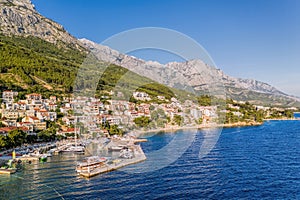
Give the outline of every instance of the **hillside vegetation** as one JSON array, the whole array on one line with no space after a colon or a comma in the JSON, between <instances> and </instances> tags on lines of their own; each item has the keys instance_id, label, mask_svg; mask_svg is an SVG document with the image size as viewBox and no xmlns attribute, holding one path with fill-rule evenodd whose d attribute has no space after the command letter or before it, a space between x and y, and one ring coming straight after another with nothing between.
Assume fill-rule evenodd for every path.
<instances>
[{"instance_id":1,"label":"hillside vegetation","mask_svg":"<svg viewBox=\"0 0 300 200\"><path fill-rule=\"evenodd\" d=\"M85 59L86 54L71 48L59 48L55 45L35 37L5 36L0 34L0 87L1 91L7 89L11 89L19 91L21 96L29 92L39 92L47 96L54 94L68 94L73 92L74 82L78 69ZM147 92L150 96L155 97L158 95L162 95L169 99L174 96L175 91L179 97L187 97L187 93L183 91L175 90L169 88L163 85L157 83L145 77L140 76L124 68L111 64L107 64L99 79L97 90L99 95L106 91L110 91L115 89L123 92L125 96L131 95L133 91L137 90ZM87 80L80 80L86 84L92 84Z\"/></svg>"},{"instance_id":2,"label":"hillside vegetation","mask_svg":"<svg viewBox=\"0 0 300 200\"><path fill-rule=\"evenodd\" d=\"M38 38L32 37L23 37L15 36L11 37L0 35L0 50L1 54L0 61L0 70L1 74L10 74L13 78L8 85L6 80L1 77L1 88L12 89L29 89L35 86L40 85L34 77L36 77L48 83L58 90L61 89L67 92L71 92L71 87L76 73L76 69L83 60L85 55L76 50L71 49L59 49L55 45Z\"/></svg>"}]
</instances>

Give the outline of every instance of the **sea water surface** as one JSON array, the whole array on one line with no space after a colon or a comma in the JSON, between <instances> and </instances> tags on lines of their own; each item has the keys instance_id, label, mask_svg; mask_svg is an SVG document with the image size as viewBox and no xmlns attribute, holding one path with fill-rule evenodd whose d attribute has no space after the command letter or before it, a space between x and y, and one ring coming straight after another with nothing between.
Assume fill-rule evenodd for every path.
<instances>
[{"instance_id":1,"label":"sea water surface","mask_svg":"<svg viewBox=\"0 0 300 200\"><path fill-rule=\"evenodd\" d=\"M88 179L78 177L75 172L75 161L82 159L82 156L70 155L61 155L52 157L47 163L26 164L24 170L10 176L0 175L0 199L300 199L300 121L270 121L261 126L249 127L227 128L223 130L217 143L214 148L206 157L199 159L198 154L203 138L203 133L199 130L193 143L181 157L170 165L154 172L131 174L119 170L107 173ZM163 147L177 134L188 134L188 131L178 131L176 134L160 133L148 138L149 142L141 144L146 154Z\"/></svg>"}]
</instances>

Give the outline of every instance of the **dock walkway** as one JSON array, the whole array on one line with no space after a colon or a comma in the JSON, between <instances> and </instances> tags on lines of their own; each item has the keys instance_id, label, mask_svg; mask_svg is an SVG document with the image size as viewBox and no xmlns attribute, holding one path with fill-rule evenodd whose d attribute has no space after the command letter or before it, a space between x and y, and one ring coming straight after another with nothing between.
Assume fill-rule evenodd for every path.
<instances>
[{"instance_id":1,"label":"dock walkway","mask_svg":"<svg viewBox=\"0 0 300 200\"><path fill-rule=\"evenodd\" d=\"M119 162L115 162L111 164L106 164L105 166L89 171L80 172L79 175L89 178L97 175L103 173L108 172L119 169L123 167L141 162L146 160L146 157L140 145L135 145L134 148L134 157L130 159L119 159L118 158Z\"/></svg>"}]
</instances>

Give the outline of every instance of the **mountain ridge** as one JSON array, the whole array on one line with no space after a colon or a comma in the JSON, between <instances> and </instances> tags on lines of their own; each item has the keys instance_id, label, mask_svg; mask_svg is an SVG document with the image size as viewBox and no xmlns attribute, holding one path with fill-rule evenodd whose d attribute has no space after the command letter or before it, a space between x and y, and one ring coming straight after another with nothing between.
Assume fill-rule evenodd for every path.
<instances>
[{"instance_id":1,"label":"mountain ridge","mask_svg":"<svg viewBox=\"0 0 300 200\"><path fill-rule=\"evenodd\" d=\"M285 93L266 83L256 80L236 78L226 75L222 70L213 68L200 60L193 60L181 63L173 62L164 65L154 61L147 61L127 55L121 53L108 47L100 46L90 40L84 39L79 40L70 34L58 23L39 14L30 0L0 0L0 35L13 36L19 36L17 44L21 44L22 36L28 39L22 43L22 48L16 48L13 43L16 40L7 38L0 39L0 47L6 49L6 57L1 58L2 62L10 61L10 66L0 66L0 70L2 71L15 73L24 80L27 79L26 83L33 84L37 81L31 77L35 77L50 84L55 87L60 85L67 78L69 82L75 76L76 70L79 67L83 53L99 51L97 55L99 59L125 68L158 82L169 86L194 92L211 92L215 85L218 90L219 85L215 84L223 84L227 97L232 99L244 101L245 100L254 103L291 106L296 103L300 106L300 101L298 97L292 96ZM42 47L47 47L42 42L33 38L39 38L56 46L56 50L53 46L45 51L36 49L33 45L38 44ZM22 51L22 57L15 55L16 57L10 58L9 48L13 47L18 51ZM59 71L64 74L59 81L54 80L53 74L47 74L48 69L58 77L58 73L55 67L59 67ZM34 62L25 56L35 54L35 57L42 56L47 56ZM62 48L75 50L66 52L61 50L61 46ZM30 63L37 65L34 69L30 69ZM11 42L4 48L3 42ZM71 91L71 83L68 83L68 91ZM31 39L34 40L32 45L28 45ZM16 62L19 68L14 68ZM82 56L77 52L83 52ZM51 60L47 59L50 54ZM27 63L25 67L23 63Z\"/></svg>"},{"instance_id":2,"label":"mountain ridge","mask_svg":"<svg viewBox=\"0 0 300 200\"><path fill-rule=\"evenodd\" d=\"M276 102L276 98L288 101L287 105L300 101L299 97L289 95L266 83L252 79L237 78L226 75L221 69L217 69L206 64L200 60L192 60L184 62L171 62L166 64L162 64L156 61L145 61L141 59L121 53L109 47L98 44L85 38L79 39L87 48L97 55L98 59L118 65L159 82L173 87L175 85L168 83L162 79L167 77L158 76L163 68L178 72L181 76L185 76L185 79L188 83L188 85L192 86L194 90L198 91L203 90L209 90L209 86L215 81L220 81L224 84L226 92L229 98L254 102L257 103L265 103L261 100L251 99L247 99L248 93L258 93L265 98L269 98L270 102ZM201 73L197 73L197 69L200 69ZM169 76L166 81L170 81Z\"/></svg>"}]
</instances>

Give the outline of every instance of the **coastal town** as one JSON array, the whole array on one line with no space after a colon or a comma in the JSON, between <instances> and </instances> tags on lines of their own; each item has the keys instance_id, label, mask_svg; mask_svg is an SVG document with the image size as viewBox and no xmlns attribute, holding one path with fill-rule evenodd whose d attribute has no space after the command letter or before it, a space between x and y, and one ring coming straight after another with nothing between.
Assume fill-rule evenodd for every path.
<instances>
[{"instance_id":1,"label":"coastal town","mask_svg":"<svg viewBox=\"0 0 300 200\"><path fill-rule=\"evenodd\" d=\"M174 128L178 126L204 124L210 123L217 118L217 106L200 106L191 101L187 101L182 104L176 98L166 99L162 96L157 96L161 103L152 102L150 97L147 93L141 92L136 92L132 94L137 103L121 100L109 100L102 101L96 98L79 97L75 98L69 96L61 98L54 96L47 98L43 98L41 94L33 93L25 95L25 99L17 99L18 92L12 91L3 91L1 107L1 127L0 131L1 135L6 135L11 131L15 129L19 129L30 135L41 137L40 139L48 133L51 133L59 138L64 138L74 136L76 123L81 128L80 133L89 137L120 135L134 129L141 129L145 130L157 128ZM80 110L80 114L74 112Z\"/></svg>"},{"instance_id":2,"label":"coastal town","mask_svg":"<svg viewBox=\"0 0 300 200\"><path fill-rule=\"evenodd\" d=\"M119 152L117 159L109 161L105 158L90 152L91 157L87 157L85 162L76 167L77 172L83 176L88 177L116 169L131 164L144 161L146 157L138 143L146 140L138 139L140 133L150 131L174 130L184 128L200 128L220 126L236 126L259 125L266 119L293 119L293 113L298 109L293 107L289 108L269 107L251 104L247 102L239 102L232 100L227 100L223 106L213 105L210 97L206 96L199 97L197 103L186 99L183 103L174 97L169 99L163 96L154 97L144 92L139 91L133 92L131 101L111 99L113 92L111 91L101 98L79 96L75 97L71 95L59 97L55 96L44 97L38 93L29 93L21 97L17 91L7 90L2 92L0 131L0 156L16 154L26 161L34 159L38 160L45 156L40 153L58 153L62 151L70 151L84 154L85 145L92 140L108 150ZM28 147L47 141L51 147L43 149L52 150L41 152L41 147L33 156L33 151L29 152ZM16 148L20 150L25 145L24 151L14 152ZM109 166L109 162L114 164Z\"/></svg>"}]
</instances>

